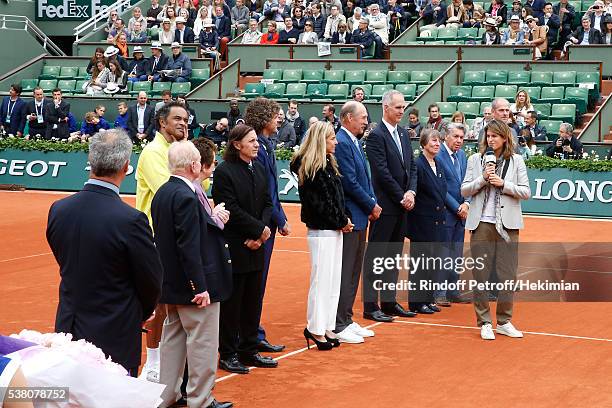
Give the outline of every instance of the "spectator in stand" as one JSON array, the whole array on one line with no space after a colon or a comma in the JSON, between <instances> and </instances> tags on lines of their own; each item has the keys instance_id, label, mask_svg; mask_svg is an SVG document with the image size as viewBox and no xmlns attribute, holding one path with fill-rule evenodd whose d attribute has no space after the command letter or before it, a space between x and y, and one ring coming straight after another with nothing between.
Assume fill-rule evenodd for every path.
<instances>
[{"instance_id":1,"label":"spectator in stand","mask_svg":"<svg viewBox=\"0 0 612 408\"><path fill-rule=\"evenodd\" d=\"M293 126L297 139L296 144L301 144L307 129L304 119L300 115L298 111L298 102L294 100L290 100L288 104L288 109L286 115L286 120L289 124Z\"/></svg>"},{"instance_id":2,"label":"spectator in stand","mask_svg":"<svg viewBox=\"0 0 612 408\"><path fill-rule=\"evenodd\" d=\"M298 30L293 27L293 21L291 17L287 16L284 23L285 27L279 34L279 39L278 44L297 44L300 34Z\"/></svg>"},{"instance_id":3,"label":"spectator in stand","mask_svg":"<svg viewBox=\"0 0 612 408\"><path fill-rule=\"evenodd\" d=\"M213 0L213 5L212 10L215 17L217 17L221 14L218 13L217 7L221 7L222 13L229 19L231 19L231 10L230 5L226 4L227 3L223 0ZM232 7L236 4L231 4L231 8ZM234 3L233 0L232 3Z\"/></svg>"},{"instance_id":4,"label":"spectator in stand","mask_svg":"<svg viewBox=\"0 0 612 408\"><path fill-rule=\"evenodd\" d=\"M118 48L118 52L117 56L120 56L124 58L128 58L129 56L129 52L127 42L128 35L124 33L119 33L115 39L114 47L115 46L117 50ZM127 60L126 63L127 65Z\"/></svg>"},{"instance_id":5,"label":"spectator in stand","mask_svg":"<svg viewBox=\"0 0 612 408\"><path fill-rule=\"evenodd\" d=\"M358 29L358 25L362 18L362 10L359 6L354 9L353 15L347 19L347 23L349 31L352 33L356 30Z\"/></svg>"},{"instance_id":6,"label":"spectator in stand","mask_svg":"<svg viewBox=\"0 0 612 408\"><path fill-rule=\"evenodd\" d=\"M603 44L607 45L611 45L612 43L612 15L607 15L604 20L605 26L605 30L602 34L602 38Z\"/></svg>"},{"instance_id":7,"label":"spectator in stand","mask_svg":"<svg viewBox=\"0 0 612 408\"><path fill-rule=\"evenodd\" d=\"M331 8L331 13L327 18L324 33L324 39L327 41L331 41L333 34L338 31L338 24L346 22L345 17L340 13L340 9L335 4Z\"/></svg>"},{"instance_id":8,"label":"spectator in stand","mask_svg":"<svg viewBox=\"0 0 612 408\"><path fill-rule=\"evenodd\" d=\"M70 112L70 104L62 99L62 91L58 88L53 89L53 102L47 105L47 109L45 112L45 116L47 119L47 131L45 137L45 139L49 140L53 138L60 139L67 139L70 133L70 128L68 125L68 115Z\"/></svg>"},{"instance_id":9,"label":"spectator in stand","mask_svg":"<svg viewBox=\"0 0 612 408\"><path fill-rule=\"evenodd\" d=\"M464 134L467 135L469 132L469 125L468 127L466 120L465 115L462 111L457 111L451 116L450 123L458 123L462 125L463 125Z\"/></svg>"},{"instance_id":10,"label":"spectator in stand","mask_svg":"<svg viewBox=\"0 0 612 408\"><path fill-rule=\"evenodd\" d=\"M514 0L512 4L512 8L508 11L507 16L507 20L504 22L509 25L510 25L510 20L513 16L517 16L521 19L523 18L522 14L523 8L522 4L520 0Z\"/></svg>"},{"instance_id":11,"label":"spectator in stand","mask_svg":"<svg viewBox=\"0 0 612 408\"><path fill-rule=\"evenodd\" d=\"M389 21L389 43L393 42L396 38L400 36L403 31L402 26L400 21L400 17L399 13L395 12L390 16Z\"/></svg>"},{"instance_id":12,"label":"spectator in stand","mask_svg":"<svg viewBox=\"0 0 612 408\"><path fill-rule=\"evenodd\" d=\"M529 31L524 41L525 45L531 45L536 46L536 58L541 59L547 55L548 48L548 44L547 29L545 26L538 26L536 18L532 16L528 16L525 20L528 26Z\"/></svg>"},{"instance_id":13,"label":"spectator in stand","mask_svg":"<svg viewBox=\"0 0 612 408\"><path fill-rule=\"evenodd\" d=\"M387 0L387 4L383 6L382 12L386 15L389 22L390 22L394 16L397 17L399 29L402 31L407 28L408 14L402 6L403 5L398 4L396 0ZM390 26L391 29L391 23Z\"/></svg>"},{"instance_id":14,"label":"spectator in stand","mask_svg":"<svg viewBox=\"0 0 612 408\"><path fill-rule=\"evenodd\" d=\"M105 119L100 117L97 113L93 112L88 112L85 116L84 120L81 127L81 141L86 142L92 136L101 131L110 129L110 125L106 121Z\"/></svg>"},{"instance_id":15,"label":"spectator in stand","mask_svg":"<svg viewBox=\"0 0 612 408\"><path fill-rule=\"evenodd\" d=\"M246 0L245 2L245 6L249 7L251 18L252 18L258 21L262 16L263 11L263 7L264 1L262 0Z\"/></svg>"},{"instance_id":16,"label":"spectator in stand","mask_svg":"<svg viewBox=\"0 0 612 408\"><path fill-rule=\"evenodd\" d=\"M484 136L484 129L493 118L492 110L492 106L488 106L483 109L483 117L475 119L472 132L470 134L470 139L476 139L480 141Z\"/></svg>"},{"instance_id":17,"label":"spectator in stand","mask_svg":"<svg viewBox=\"0 0 612 408\"><path fill-rule=\"evenodd\" d=\"M550 157L561 157L565 159L578 159L582 158L583 152L583 146L573 133L574 130L572 125L568 123L561 123L559 130L559 137L552 142L546 149L546 155Z\"/></svg>"},{"instance_id":18,"label":"spectator in stand","mask_svg":"<svg viewBox=\"0 0 612 408\"><path fill-rule=\"evenodd\" d=\"M319 39L318 34L314 30L314 22L311 20L307 20L304 26L304 31L299 36L298 40L298 44L317 44Z\"/></svg>"},{"instance_id":19,"label":"spectator in stand","mask_svg":"<svg viewBox=\"0 0 612 408\"><path fill-rule=\"evenodd\" d=\"M92 76L90 81L86 82L86 94L91 95L100 94L103 90L108 80L109 68L108 68L104 59L100 59L93 68L92 72Z\"/></svg>"},{"instance_id":20,"label":"spectator in stand","mask_svg":"<svg viewBox=\"0 0 612 408\"><path fill-rule=\"evenodd\" d=\"M148 98L146 92L142 91L138 93L137 104L128 108L128 122L127 120L128 133L134 144L139 143L145 140L152 141L155 135L155 123L154 119L155 115L154 109L147 104Z\"/></svg>"},{"instance_id":21,"label":"spectator in stand","mask_svg":"<svg viewBox=\"0 0 612 408\"><path fill-rule=\"evenodd\" d=\"M134 23L139 21L141 25L141 29L146 30L147 26L147 19L142 15L142 11L140 7L135 7L132 11L132 16L129 21L128 23L128 27L127 28L130 33L134 30Z\"/></svg>"},{"instance_id":22,"label":"spectator in stand","mask_svg":"<svg viewBox=\"0 0 612 408\"><path fill-rule=\"evenodd\" d=\"M33 89L33 99L26 104L25 109L26 121L27 119L29 128L28 135L30 137L44 137L48 120L45 114L47 107L51 102L44 97L44 91L39 86Z\"/></svg>"},{"instance_id":23,"label":"spectator in stand","mask_svg":"<svg viewBox=\"0 0 612 408\"><path fill-rule=\"evenodd\" d=\"M178 9L179 8L174 5L170 5L166 4L163 8L161 12L159 14L157 18L160 21L169 20L170 24L170 31L174 32L175 26L175 21L177 14Z\"/></svg>"},{"instance_id":24,"label":"spectator in stand","mask_svg":"<svg viewBox=\"0 0 612 408\"><path fill-rule=\"evenodd\" d=\"M195 37L199 38L202 31L203 31L204 25L208 20L212 21L209 17L208 8L206 7L201 7L198 12L197 18L195 19L193 28Z\"/></svg>"},{"instance_id":25,"label":"spectator in stand","mask_svg":"<svg viewBox=\"0 0 612 408\"><path fill-rule=\"evenodd\" d=\"M518 153L522 156L524 160L528 160L530 158L535 154L536 146L535 142L529 130L523 127L520 132L518 138Z\"/></svg>"},{"instance_id":26,"label":"spectator in stand","mask_svg":"<svg viewBox=\"0 0 612 408\"><path fill-rule=\"evenodd\" d=\"M499 120L507 124L510 128L511 133L514 139L514 145L516 148L517 142L517 138L520 128L516 124L512 122L511 112L510 107L510 103L504 98L495 98L492 102L492 109L493 119Z\"/></svg>"},{"instance_id":27,"label":"spectator in stand","mask_svg":"<svg viewBox=\"0 0 612 408\"><path fill-rule=\"evenodd\" d=\"M215 26L210 19L203 24L203 29L200 33L199 41L200 47L201 52L205 57L212 58L216 69L220 64L219 39L218 35L215 29Z\"/></svg>"},{"instance_id":28,"label":"spectator in stand","mask_svg":"<svg viewBox=\"0 0 612 408\"><path fill-rule=\"evenodd\" d=\"M601 32L591 27L591 20L589 16L586 15L581 18L581 26L572 33L569 38L569 41L575 45L584 45L601 44L603 43L602 39Z\"/></svg>"},{"instance_id":29,"label":"spectator in stand","mask_svg":"<svg viewBox=\"0 0 612 408\"><path fill-rule=\"evenodd\" d=\"M516 95L515 99L515 103L510 105L510 110L514 115L519 126L519 127L523 127L525 124L525 118L527 117L528 113L535 110L530 100L529 94L524 90L520 90Z\"/></svg>"},{"instance_id":30,"label":"spectator in stand","mask_svg":"<svg viewBox=\"0 0 612 408\"><path fill-rule=\"evenodd\" d=\"M148 39L146 31L142 29L141 23L138 21L134 23L133 28L130 32L129 39L129 43L145 43L149 40Z\"/></svg>"},{"instance_id":31,"label":"spectator in stand","mask_svg":"<svg viewBox=\"0 0 612 408\"><path fill-rule=\"evenodd\" d=\"M239 108L238 100L236 98L232 98L229 103L230 109L227 113L228 125L228 130L231 131L237 124L237 120L243 119L241 112Z\"/></svg>"},{"instance_id":32,"label":"spectator in stand","mask_svg":"<svg viewBox=\"0 0 612 408\"><path fill-rule=\"evenodd\" d=\"M0 108L0 129L3 129L7 133L19 137L23 136L26 118L26 114L25 110L26 106L26 102L20 98L22 87L16 83L10 86L9 95L4 97Z\"/></svg>"},{"instance_id":33,"label":"spectator in stand","mask_svg":"<svg viewBox=\"0 0 612 408\"><path fill-rule=\"evenodd\" d=\"M244 0L236 0L236 4L231 10L231 20L232 28L236 30L236 35L240 35L247 27L250 16L249 15L250 13L248 7L244 6Z\"/></svg>"},{"instance_id":34,"label":"spectator in stand","mask_svg":"<svg viewBox=\"0 0 612 408\"><path fill-rule=\"evenodd\" d=\"M266 0L264 4L263 13L266 19L277 22L277 24L282 25L284 24L284 18L291 15L290 7L286 5L286 0Z\"/></svg>"},{"instance_id":35,"label":"spectator in stand","mask_svg":"<svg viewBox=\"0 0 612 408\"><path fill-rule=\"evenodd\" d=\"M220 4L215 7L215 15L214 22L215 26L219 39L219 51L222 57L226 57L227 47L227 43L231 41L231 20L229 16L225 15L223 11L225 9Z\"/></svg>"},{"instance_id":36,"label":"spectator in stand","mask_svg":"<svg viewBox=\"0 0 612 408\"><path fill-rule=\"evenodd\" d=\"M389 23L386 15L380 12L380 6L377 4L372 4L370 7L369 24L369 28L381 38L382 42L385 46L389 43Z\"/></svg>"},{"instance_id":37,"label":"spectator in stand","mask_svg":"<svg viewBox=\"0 0 612 408\"><path fill-rule=\"evenodd\" d=\"M558 43L560 46L566 43L568 39L572 32L572 26L576 13L575 9L573 5L569 4L568 0L560 0L560 2L553 6L553 15L559 16L560 24L559 42Z\"/></svg>"},{"instance_id":38,"label":"spectator in stand","mask_svg":"<svg viewBox=\"0 0 612 408\"><path fill-rule=\"evenodd\" d=\"M249 19L249 28L244 33L242 39L241 44L257 44L261 43L261 39L262 35L258 28L258 23L256 19Z\"/></svg>"},{"instance_id":39,"label":"spectator in stand","mask_svg":"<svg viewBox=\"0 0 612 408\"><path fill-rule=\"evenodd\" d=\"M507 7L504 3L504 0L492 0L488 10L488 15L496 20L498 25L503 23L507 21Z\"/></svg>"},{"instance_id":40,"label":"spectator in stand","mask_svg":"<svg viewBox=\"0 0 612 408\"><path fill-rule=\"evenodd\" d=\"M118 17L118 13L115 9L109 12L108 18L104 30L107 34L114 28L115 22L116 21Z\"/></svg>"},{"instance_id":41,"label":"spectator in stand","mask_svg":"<svg viewBox=\"0 0 612 408\"><path fill-rule=\"evenodd\" d=\"M128 119L128 107L126 102L122 101L123 102L119 102L117 106L118 114L117 118L115 120L114 124L114 128L120 128L126 131L127 132L128 131L128 127L127 123Z\"/></svg>"},{"instance_id":42,"label":"spectator in stand","mask_svg":"<svg viewBox=\"0 0 612 408\"><path fill-rule=\"evenodd\" d=\"M463 2L465 13L466 19L462 26L468 28L473 27L480 28L485 18L485 13L480 5L475 5L472 0L464 0Z\"/></svg>"},{"instance_id":43,"label":"spectator in stand","mask_svg":"<svg viewBox=\"0 0 612 408\"><path fill-rule=\"evenodd\" d=\"M501 44L501 37L497 28L497 23L495 19L491 17L487 17L483 24L486 30L482 37L481 42L484 45L497 45Z\"/></svg>"},{"instance_id":44,"label":"spectator in stand","mask_svg":"<svg viewBox=\"0 0 612 408\"><path fill-rule=\"evenodd\" d=\"M407 128L408 134L410 138L415 138L420 137L421 129L422 131L422 126L420 122L419 113L418 109L412 107L408 113L408 124Z\"/></svg>"},{"instance_id":45,"label":"spectator in stand","mask_svg":"<svg viewBox=\"0 0 612 408\"><path fill-rule=\"evenodd\" d=\"M158 34L160 43L163 44L170 44L174 41L175 33L172 27L170 19L166 18L162 21L162 24L161 29Z\"/></svg>"},{"instance_id":46,"label":"spectator in stand","mask_svg":"<svg viewBox=\"0 0 612 408\"><path fill-rule=\"evenodd\" d=\"M160 12L159 0L151 0L151 6L147 11L146 19L147 21L147 26L150 27L154 27L159 25L159 22L157 18Z\"/></svg>"},{"instance_id":47,"label":"spectator in stand","mask_svg":"<svg viewBox=\"0 0 612 408\"><path fill-rule=\"evenodd\" d=\"M370 56L366 52L367 48L368 50L374 42L374 36L373 32L369 28L369 20L367 17L363 17L359 22L358 29L353 32L352 37L352 42L360 46L362 56Z\"/></svg>"},{"instance_id":48,"label":"spectator in stand","mask_svg":"<svg viewBox=\"0 0 612 408\"><path fill-rule=\"evenodd\" d=\"M559 16L553 13L553 7L552 3L545 3L544 8L544 12L543 16L539 18L538 26L544 26L548 27L547 37L548 39L548 45L549 49L553 49L557 48L557 39L559 34L560 22Z\"/></svg>"},{"instance_id":49,"label":"spectator in stand","mask_svg":"<svg viewBox=\"0 0 612 408\"><path fill-rule=\"evenodd\" d=\"M160 71L166 69L169 61L169 57L163 53L163 49L160 42L154 41L151 45L151 50L152 54L147 65L147 80L153 82L159 81L161 76Z\"/></svg>"},{"instance_id":50,"label":"spectator in stand","mask_svg":"<svg viewBox=\"0 0 612 408\"><path fill-rule=\"evenodd\" d=\"M530 134L531 138L535 141L548 141L546 128L537 124L537 113L531 110L526 116L525 121L526 125L523 128L523 130L527 130Z\"/></svg>"},{"instance_id":51,"label":"spectator in stand","mask_svg":"<svg viewBox=\"0 0 612 408\"><path fill-rule=\"evenodd\" d=\"M156 103L155 108L155 113L156 113L164 106L173 101L171 91L169 90L163 90L161 94L161 101Z\"/></svg>"},{"instance_id":52,"label":"spectator in stand","mask_svg":"<svg viewBox=\"0 0 612 408\"><path fill-rule=\"evenodd\" d=\"M307 20L305 16L304 15L304 9L303 7L298 5L294 7L292 11L293 27L299 31L300 35L304 30L304 26Z\"/></svg>"},{"instance_id":53,"label":"spectator in stand","mask_svg":"<svg viewBox=\"0 0 612 408\"><path fill-rule=\"evenodd\" d=\"M127 38L128 32L125 26L124 22L121 18L117 18L114 23L113 27L110 31L107 38L107 42L112 44L115 43L115 40L118 35L122 33L126 35L126 39Z\"/></svg>"},{"instance_id":54,"label":"spectator in stand","mask_svg":"<svg viewBox=\"0 0 612 408\"><path fill-rule=\"evenodd\" d=\"M352 38L351 33L347 31L347 25L345 22L341 22L338 26L338 31L335 32L332 37L331 42L333 44L352 44Z\"/></svg>"},{"instance_id":55,"label":"spectator in stand","mask_svg":"<svg viewBox=\"0 0 612 408\"><path fill-rule=\"evenodd\" d=\"M335 115L335 108L333 104L326 104L323 106L322 113L322 121L326 121L330 123L333 127L336 132L338 132L341 126L340 120L339 119L337 115Z\"/></svg>"},{"instance_id":56,"label":"spectator in stand","mask_svg":"<svg viewBox=\"0 0 612 408\"><path fill-rule=\"evenodd\" d=\"M331 9L334 5L337 6L339 11L341 12L343 8L342 2L339 0L324 0L322 1L321 2L322 6L322 10L321 11L325 18L327 18L330 14L331 16Z\"/></svg>"},{"instance_id":57,"label":"spectator in stand","mask_svg":"<svg viewBox=\"0 0 612 408\"><path fill-rule=\"evenodd\" d=\"M175 70L175 73L171 76L166 76L166 79L171 82L189 82L191 74L192 68L191 60L182 51L182 45L174 41L171 46L173 56L169 60L166 69L171 70Z\"/></svg>"},{"instance_id":58,"label":"spectator in stand","mask_svg":"<svg viewBox=\"0 0 612 408\"><path fill-rule=\"evenodd\" d=\"M176 101L180 103L184 106L188 113L188 122L187 120L188 128L188 139L190 140L194 138L194 130L199 127L197 120L197 116L195 110L189 106L185 94L177 95Z\"/></svg>"},{"instance_id":59,"label":"spectator in stand","mask_svg":"<svg viewBox=\"0 0 612 408\"><path fill-rule=\"evenodd\" d=\"M462 27L464 22L468 19L465 11L465 7L461 0L452 0L451 4L447 5L447 24L455 25L457 27Z\"/></svg>"},{"instance_id":60,"label":"spectator in stand","mask_svg":"<svg viewBox=\"0 0 612 408\"><path fill-rule=\"evenodd\" d=\"M186 25L186 20L182 17L177 17L176 22L176 27L174 39L174 42L179 42L177 43L182 44L189 43L190 44L195 42L195 35L193 29L187 26Z\"/></svg>"},{"instance_id":61,"label":"spectator in stand","mask_svg":"<svg viewBox=\"0 0 612 408\"><path fill-rule=\"evenodd\" d=\"M529 7L531 8L533 12L532 16L533 16L537 19L542 16L543 16L543 9L545 4L545 0L526 0L525 4L524 5Z\"/></svg>"},{"instance_id":62,"label":"spectator in stand","mask_svg":"<svg viewBox=\"0 0 612 408\"><path fill-rule=\"evenodd\" d=\"M128 69L128 63L126 59L121 55L119 55L119 49L114 46L109 46L104 53L104 56L107 62L114 57L119 63L123 71L127 71Z\"/></svg>"},{"instance_id":63,"label":"spectator in stand","mask_svg":"<svg viewBox=\"0 0 612 408\"><path fill-rule=\"evenodd\" d=\"M432 104L428 106L428 110L429 116L428 121L424 128L427 129L433 129L437 130L440 134L443 139L449 129L447 129L448 123L441 117L439 110L439 106L436 104Z\"/></svg>"},{"instance_id":64,"label":"spectator in stand","mask_svg":"<svg viewBox=\"0 0 612 408\"><path fill-rule=\"evenodd\" d=\"M313 28L314 32L316 32L319 39L322 39L324 35L326 21L325 17L321 13L321 5L318 3L312 3L310 7L312 14L308 19L313 22Z\"/></svg>"},{"instance_id":65,"label":"spectator in stand","mask_svg":"<svg viewBox=\"0 0 612 408\"><path fill-rule=\"evenodd\" d=\"M610 16L605 11L605 4L600 0L596 0L589 8L585 15L589 16L591 21L591 27L596 30L598 30L602 35L605 31L605 23L604 23L606 16Z\"/></svg>"},{"instance_id":66,"label":"spectator in stand","mask_svg":"<svg viewBox=\"0 0 612 408\"><path fill-rule=\"evenodd\" d=\"M439 0L431 0L431 2L422 10L421 15L425 23L425 25L420 29L427 29L429 25L429 27L434 26L438 27L446 24L447 16L447 8L445 4Z\"/></svg>"},{"instance_id":67,"label":"spectator in stand","mask_svg":"<svg viewBox=\"0 0 612 408\"><path fill-rule=\"evenodd\" d=\"M229 125L227 118L222 118L217 121L210 124L204 128L204 132L203 136L211 140L216 144L219 149L222 147L222 143L226 143L228 139L228 135L229 133L228 129Z\"/></svg>"},{"instance_id":68,"label":"spectator in stand","mask_svg":"<svg viewBox=\"0 0 612 408\"><path fill-rule=\"evenodd\" d=\"M517 16L513 16L510 20L510 24L507 30L503 34L501 40L501 44L506 45L519 45L523 44L524 40L524 31L520 27L521 18Z\"/></svg>"},{"instance_id":69,"label":"spectator in stand","mask_svg":"<svg viewBox=\"0 0 612 408\"><path fill-rule=\"evenodd\" d=\"M104 60L105 58L104 53L105 53L103 48L99 47L97 47L92 58L90 60L86 69L88 74L92 74L93 69L96 65L99 59L100 60Z\"/></svg>"},{"instance_id":70,"label":"spectator in stand","mask_svg":"<svg viewBox=\"0 0 612 408\"><path fill-rule=\"evenodd\" d=\"M286 120L284 111L281 109L277 117L278 127L276 138L277 144L282 144L282 148L293 148L297 143L297 138L295 130L291 123L287 120Z\"/></svg>"},{"instance_id":71,"label":"spectator in stand","mask_svg":"<svg viewBox=\"0 0 612 408\"><path fill-rule=\"evenodd\" d=\"M180 16L186 19L186 25L193 29L195 20L197 18L197 14L198 8L194 5L193 0L184 0L184 6L179 13L179 17Z\"/></svg>"},{"instance_id":72,"label":"spectator in stand","mask_svg":"<svg viewBox=\"0 0 612 408\"><path fill-rule=\"evenodd\" d=\"M120 64L117 59L111 58L108 63L108 73L105 84L103 87L103 91L108 94L112 94L125 91L127 88L127 73L122 69Z\"/></svg>"},{"instance_id":73,"label":"spectator in stand","mask_svg":"<svg viewBox=\"0 0 612 408\"><path fill-rule=\"evenodd\" d=\"M343 15L344 15L347 20L354 14L355 6L356 8L355 1L359 1L357 0L348 0L344 2L344 6L342 10Z\"/></svg>"},{"instance_id":74,"label":"spectator in stand","mask_svg":"<svg viewBox=\"0 0 612 408\"><path fill-rule=\"evenodd\" d=\"M133 52L134 57L129 66L127 71L128 75L128 81L132 82L145 81L147 80L148 59L144 58L144 54L143 50L141 46L135 46Z\"/></svg>"},{"instance_id":75,"label":"spectator in stand","mask_svg":"<svg viewBox=\"0 0 612 408\"><path fill-rule=\"evenodd\" d=\"M279 33L275 30L277 30L277 25L275 21L269 21L268 24L268 29L267 33L263 34L260 41L261 44L278 44L279 38Z\"/></svg>"}]
</instances>

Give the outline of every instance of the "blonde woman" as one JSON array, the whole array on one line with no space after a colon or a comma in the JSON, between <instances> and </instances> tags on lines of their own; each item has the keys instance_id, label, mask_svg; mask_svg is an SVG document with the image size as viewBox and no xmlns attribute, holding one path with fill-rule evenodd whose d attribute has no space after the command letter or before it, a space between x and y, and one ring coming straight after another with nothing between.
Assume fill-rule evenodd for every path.
<instances>
[{"instance_id":1,"label":"blonde woman","mask_svg":"<svg viewBox=\"0 0 612 408\"><path fill-rule=\"evenodd\" d=\"M140 7L135 7L132 12L132 16L129 21L128 24L128 30L130 33L134 30L134 26L135 22L140 22L142 30L146 30L147 26L147 19L143 16L142 11Z\"/></svg>"},{"instance_id":2,"label":"blonde woman","mask_svg":"<svg viewBox=\"0 0 612 408\"><path fill-rule=\"evenodd\" d=\"M311 339L319 350L328 350L340 344L333 333L340 292L343 238L343 232L352 232L353 225L344 210L344 196L337 164L334 154L337 142L333 126L327 122L320 121L312 125L306 134L305 141L291 163L291 170L298 175L299 193L302 206L301 211L301 220L307 225L311 264L311 273L307 309L307 326L303 331L308 345Z\"/></svg>"},{"instance_id":3,"label":"blonde woman","mask_svg":"<svg viewBox=\"0 0 612 408\"><path fill-rule=\"evenodd\" d=\"M521 128L525 126L525 119L528 113L535 110L530 100L529 94L524 90L520 90L517 94L515 98L515 103L511 104L510 111L513 113L517 123Z\"/></svg>"},{"instance_id":4,"label":"blonde woman","mask_svg":"<svg viewBox=\"0 0 612 408\"><path fill-rule=\"evenodd\" d=\"M208 8L206 7L201 7L198 12L198 15L194 22L194 27L193 27L195 38L198 39L202 30L203 30L206 20L209 19L209 15Z\"/></svg>"}]
</instances>

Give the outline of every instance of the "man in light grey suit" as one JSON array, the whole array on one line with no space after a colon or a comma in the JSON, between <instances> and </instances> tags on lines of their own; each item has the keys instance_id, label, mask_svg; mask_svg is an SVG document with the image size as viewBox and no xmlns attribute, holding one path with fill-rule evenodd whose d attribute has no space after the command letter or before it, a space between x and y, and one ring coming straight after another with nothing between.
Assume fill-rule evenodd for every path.
<instances>
[{"instance_id":1,"label":"man in light grey suit","mask_svg":"<svg viewBox=\"0 0 612 408\"><path fill-rule=\"evenodd\" d=\"M487 126L485 130L486 139L480 145L480 152L469 157L466 174L461 187L461 194L465 197L472 197L465 228L472 232L470 246L473 258L482 261L483 267L473 269L474 279L479 282L489 282L491 270L496 269L500 282L516 279L519 229L523 229L523 221L520 200L527 200L531 194L527 172L522 156L513 153L515 148L510 129L504 122L494 119ZM511 322L513 307L513 291L500 290L497 306L497 333L511 337L520 338L524 335L514 327ZM481 328L481 337L486 340L495 340L493 330L486 290L474 290L474 305L478 324ZM488 147L493 151L493 155L484 155Z\"/></svg>"}]
</instances>

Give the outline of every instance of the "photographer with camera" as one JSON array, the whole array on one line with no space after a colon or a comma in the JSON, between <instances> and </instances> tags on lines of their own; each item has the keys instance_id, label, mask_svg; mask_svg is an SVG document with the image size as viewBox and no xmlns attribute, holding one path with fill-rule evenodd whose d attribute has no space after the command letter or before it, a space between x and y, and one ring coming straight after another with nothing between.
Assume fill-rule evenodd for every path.
<instances>
[{"instance_id":1,"label":"photographer with camera","mask_svg":"<svg viewBox=\"0 0 612 408\"><path fill-rule=\"evenodd\" d=\"M604 2L600 0L596 0L589 8L584 16L590 17L591 25L593 29L598 31L603 34L606 32L605 17L610 15L605 12L606 11Z\"/></svg>"},{"instance_id":2,"label":"photographer with camera","mask_svg":"<svg viewBox=\"0 0 612 408\"><path fill-rule=\"evenodd\" d=\"M550 145L546 148L546 155L550 157L557 157L565 159L581 159L583 152L583 147L581 142L577 139L573 133L573 126L568 123L561 123L559 131L559 137Z\"/></svg>"}]
</instances>

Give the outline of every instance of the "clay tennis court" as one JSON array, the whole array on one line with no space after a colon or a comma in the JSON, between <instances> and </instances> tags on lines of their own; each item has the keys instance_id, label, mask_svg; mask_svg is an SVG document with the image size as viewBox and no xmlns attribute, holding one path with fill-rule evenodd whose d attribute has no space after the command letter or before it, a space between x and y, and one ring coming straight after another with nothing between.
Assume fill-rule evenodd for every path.
<instances>
[{"instance_id":1,"label":"clay tennis court","mask_svg":"<svg viewBox=\"0 0 612 408\"><path fill-rule=\"evenodd\" d=\"M215 393L218 401L230 400L240 407L419 407L423 406L460 407L488 406L495 407L612 407L612 303L516 303L513 323L526 334L524 339L513 339L501 336L491 343L480 339L471 305L454 305L434 315L381 324L361 319L360 301L356 302L355 314L360 324L373 328L377 335L360 345L344 345L329 352L307 350L301 333L305 325L306 305L309 277L309 263L305 226L299 222L299 206L288 204L285 208L293 229L292 236L287 238L277 237L265 302L263 322L272 342L287 344L286 352L279 354L279 368L274 370L254 369L246 376L231 375L219 370ZM0 333L8 334L27 328L43 331L53 331L59 280L58 268L45 239L46 218L50 204L66 195L40 192L0 192L0 280ZM612 236L612 221L572 220L528 217L520 241L551 242L608 242ZM134 197L126 197L126 201L133 205Z\"/></svg>"}]
</instances>

